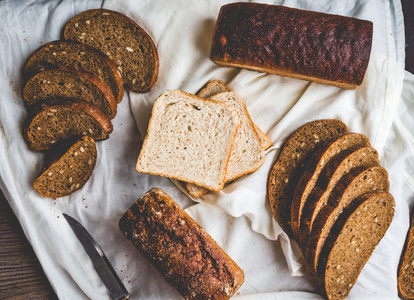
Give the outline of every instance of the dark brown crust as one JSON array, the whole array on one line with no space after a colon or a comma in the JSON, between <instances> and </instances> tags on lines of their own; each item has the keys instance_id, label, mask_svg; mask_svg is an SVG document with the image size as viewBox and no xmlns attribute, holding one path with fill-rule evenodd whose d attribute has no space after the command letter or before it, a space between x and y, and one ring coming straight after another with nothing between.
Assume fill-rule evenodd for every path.
<instances>
[{"instance_id":1,"label":"dark brown crust","mask_svg":"<svg viewBox=\"0 0 414 300\"><path fill-rule=\"evenodd\" d=\"M56 69L48 70L39 73L33 76L26 84L23 89L23 96L24 100L28 107L32 105L37 105L37 103L42 101L42 99L38 99L34 101L30 95L31 91L28 89L32 81L41 76L46 76L50 73L57 72L67 72L75 74L87 80L92 83L101 91L105 98L110 108L111 114L107 117L114 118L117 112L117 104L114 96L110 88L103 80L93 73L87 71L78 67L74 66L67 66L65 67L61 67ZM76 100L82 100L81 98ZM52 104L57 104L56 102Z\"/></svg>"},{"instance_id":2,"label":"dark brown crust","mask_svg":"<svg viewBox=\"0 0 414 300\"><path fill-rule=\"evenodd\" d=\"M178 292L186 299L229 299L244 282L244 273L238 266L208 234L164 192L160 189L154 188L142 197L123 215L119 222L120 229L131 243L136 247Z\"/></svg>"},{"instance_id":3,"label":"dark brown crust","mask_svg":"<svg viewBox=\"0 0 414 300\"><path fill-rule=\"evenodd\" d=\"M290 223L292 196L297 183L302 175L308 159L319 146L330 139L339 135L347 131L347 126L341 121L333 119L325 119L311 122L302 126L294 132L285 142L272 168L268 178L268 194L270 207L275 218L284 231L293 239Z\"/></svg>"},{"instance_id":4,"label":"dark brown crust","mask_svg":"<svg viewBox=\"0 0 414 300\"><path fill-rule=\"evenodd\" d=\"M61 65L63 64L55 65L52 63L42 63L40 67L35 61L39 56L48 55L52 54L44 49L51 48L55 46L64 46L67 52L69 48L73 50L87 52L91 55L95 55L105 64L106 64L111 71L112 76L115 82L118 91L116 94L113 89L112 92L115 98L117 103L120 103L123 97L124 93L123 83L123 79L119 71L113 61L106 55L102 53L96 49L86 45L80 43L69 41L61 41L59 40L50 42L42 46L34 52L27 62L25 69L24 77L25 81L27 81L36 74L43 71L47 69L52 69L57 68L69 65ZM110 86L110 82L106 82L109 86ZM70 64L71 67L76 64ZM98 76L100 74L95 74Z\"/></svg>"},{"instance_id":5,"label":"dark brown crust","mask_svg":"<svg viewBox=\"0 0 414 300\"><path fill-rule=\"evenodd\" d=\"M407 233L406 239L404 245L401 255L398 271L397 283L398 291L399 296L404 299L414 299L414 285L408 285L403 279L409 277L409 283L414 283L413 275L413 271L414 267L413 263L414 259L414 211L412 211L410 218L410 227Z\"/></svg>"},{"instance_id":6,"label":"dark brown crust","mask_svg":"<svg viewBox=\"0 0 414 300\"><path fill-rule=\"evenodd\" d=\"M102 17L102 14L107 13L115 16L121 22L125 22L129 28L134 30L136 35L144 36L146 38L146 42L150 45L152 57L151 61L154 65L154 69L150 71L152 76L150 81L146 82L145 86L141 87L138 82L136 85L131 82L127 82L127 80L124 76L125 85L131 90L137 92L147 92L151 90L157 81L159 68L159 59L157 50L155 45L151 37L134 21L122 13L110 10L102 9L92 9L83 12L77 15L70 20L66 25L64 31L64 38L70 40L75 40L84 44L86 43L90 46L95 47L99 49L100 45L89 39L78 39L74 36L70 34L70 30L75 31L75 25L77 22L81 23L84 19ZM118 26L117 30L122 30L122 26Z\"/></svg>"},{"instance_id":7,"label":"dark brown crust","mask_svg":"<svg viewBox=\"0 0 414 300\"><path fill-rule=\"evenodd\" d=\"M220 65L238 67L327 84L350 89L355 89L362 83L369 61L372 43L373 24L371 22L354 18L296 9L275 5L270 5L254 3L232 3L222 7L218 16L211 48L211 60Z\"/></svg>"}]
</instances>

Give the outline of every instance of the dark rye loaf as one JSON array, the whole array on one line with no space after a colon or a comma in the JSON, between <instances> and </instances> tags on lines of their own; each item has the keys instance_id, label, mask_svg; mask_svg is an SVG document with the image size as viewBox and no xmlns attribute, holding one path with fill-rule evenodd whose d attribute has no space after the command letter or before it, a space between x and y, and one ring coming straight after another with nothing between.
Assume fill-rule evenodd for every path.
<instances>
[{"instance_id":1,"label":"dark rye loaf","mask_svg":"<svg viewBox=\"0 0 414 300\"><path fill-rule=\"evenodd\" d=\"M306 245L306 265L308 273L312 277L316 277L317 268L320 255L323 246L330 232L336 221L343 211L356 199L366 193L386 191L387 193L389 188L388 173L382 166L373 166L371 167L361 167L352 170L341 179L338 183L330 197L327 204L320 211L313 224L312 230L308 241L303 245Z\"/></svg>"},{"instance_id":2,"label":"dark rye loaf","mask_svg":"<svg viewBox=\"0 0 414 300\"><path fill-rule=\"evenodd\" d=\"M380 164L378 152L372 147L364 147L356 149L350 149L342 151L329 161L322 171L314 188L309 195L303 207L301 216L299 220L299 226L300 228L298 238L300 246L306 247L306 242L310 234L314 220L322 208L327 202L330 196L340 179L352 169L364 166L366 167Z\"/></svg>"},{"instance_id":3,"label":"dark rye loaf","mask_svg":"<svg viewBox=\"0 0 414 300\"><path fill-rule=\"evenodd\" d=\"M45 108L33 116L28 116L23 127L23 136L30 150L48 150L55 144L71 138L79 137L87 135L95 140L102 140L108 138L113 129L110 119L95 106L83 102L73 103L56 105Z\"/></svg>"},{"instance_id":4,"label":"dark rye loaf","mask_svg":"<svg viewBox=\"0 0 414 300\"><path fill-rule=\"evenodd\" d=\"M68 150L65 149L62 155L62 149L58 149L57 153L53 149L47 156L48 160L45 165L42 171L34 182L33 186L43 197L53 198L64 197L82 188L91 176L95 166L97 158L97 151L94 140L86 136L84 136L73 144L72 144Z\"/></svg>"},{"instance_id":5,"label":"dark rye loaf","mask_svg":"<svg viewBox=\"0 0 414 300\"><path fill-rule=\"evenodd\" d=\"M139 26L132 20L119 12L102 9L92 9L81 13L72 18L65 27L64 32L64 38L68 40L78 41L98 49L109 56L116 64L123 77L125 84L130 90L138 92L148 92L154 85L157 79L159 62L157 50L150 36Z\"/></svg>"},{"instance_id":6,"label":"dark rye loaf","mask_svg":"<svg viewBox=\"0 0 414 300\"><path fill-rule=\"evenodd\" d=\"M357 147L370 146L370 143L368 139L365 135L357 133L345 133L331 140L324 145L311 157L306 169L298 183L293 195L291 210L291 226L294 237L298 240L299 230L299 222L302 212L303 207L309 195L315 186L320 174L329 161L339 153L348 149Z\"/></svg>"},{"instance_id":7,"label":"dark rye loaf","mask_svg":"<svg viewBox=\"0 0 414 300\"><path fill-rule=\"evenodd\" d=\"M346 298L358 278L361 271L373 252L377 245L385 234L392 220L394 213L395 202L391 194L384 192L364 194L354 201L341 215L333 227L321 253L321 258L318 264L318 273L319 289L326 298L332 300L338 300Z\"/></svg>"},{"instance_id":8,"label":"dark rye loaf","mask_svg":"<svg viewBox=\"0 0 414 300\"><path fill-rule=\"evenodd\" d=\"M186 299L229 299L243 283L244 279L243 271L207 233L161 189L154 188L141 197L122 217L119 222L120 229L131 243L135 246L164 277L168 283L172 286Z\"/></svg>"},{"instance_id":9,"label":"dark rye loaf","mask_svg":"<svg viewBox=\"0 0 414 300\"><path fill-rule=\"evenodd\" d=\"M52 105L61 103L69 100L76 101L84 101L97 106L98 108L110 118L115 117L117 110L117 103L108 85L96 75L85 70L73 68L59 68L41 72L37 74L28 81L23 90L23 97L26 104L29 108L33 105L37 105L45 104Z\"/></svg>"},{"instance_id":10,"label":"dark rye loaf","mask_svg":"<svg viewBox=\"0 0 414 300\"><path fill-rule=\"evenodd\" d=\"M398 278L397 283L399 296L405 299L414 299L414 211L412 211L410 218L410 227L408 232L403 250L401 254L400 263L398 269Z\"/></svg>"},{"instance_id":11,"label":"dark rye loaf","mask_svg":"<svg viewBox=\"0 0 414 300\"><path fill-rule=\"evenodd\" d=\"M95 74L105 82L110 88L118 104L121 101L124 93L122 77L113 61L110 58L91 47L76 42L66 41L54 41L44 45L34 52L27 62L25 69L25 80L27 81L36 74L44 71L61 67L70 67L72 66L83 69L91 73Z\"/></svg>"},{"instance_id":12,"label":"dark rye loaf","mask_svg":"<svg viewBox=\"0 0 414 300\"><path fill-rule=\"evenodd\" d=\"M373 26L372 22L342 16L296 9L275 5L270 5L255 3L234 3L222 6L218 16L212 43L210 57L218 65L238 67L327 84L350 89L355 89L362 83L369 61L372 43Z\"/></svg>"},{"instance_id":13,"label":"dark rye loaf","mask_svg":"<svg viewBox=\"0 0 414 300\"><path fill-rule=\"evenodd\" d=\"M347 126L342 122L334 119L325 119L311 122L304 125L291 134L284 144L272 168L268 178L268 194L270 207L275 218L284 231L293 238L290 222L292 198L297 184L303 173L308 160L316 149L331 139L336 137L342 134L348 130Z\"/></svg>"}]
</instances>

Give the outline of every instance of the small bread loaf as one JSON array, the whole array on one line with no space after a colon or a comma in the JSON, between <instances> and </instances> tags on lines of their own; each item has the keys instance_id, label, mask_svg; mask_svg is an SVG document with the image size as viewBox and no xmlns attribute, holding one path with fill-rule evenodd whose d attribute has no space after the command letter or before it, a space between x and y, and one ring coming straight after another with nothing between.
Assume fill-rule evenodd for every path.
<instances>
[{"instance_id":1,"label":"small bread loaf","mask_svg":"<svg viewBox=\"0 0 414 300\"><path fill-rule=\"evenodd\" d=\"M104 9L91 9L83 12L77 15L70 20L65 27L64 32L64 38L82 43L98 49L107 55L114 61L122 75L126 86L132 91L141 92L148 92L154 85L157 79L158 73L158 56L156 48L150 36L139 26L132 20L126 16L118 12Z\"/></svg>"},{"instance_id":2,"label":"small bread loaf","mask_svg":"<svg viewBox=\"0 0 414 300\"><path fill-rule=\"evenodd\" d=\"M95 106L84 102L63 104L51 106L45 108L33 116L30 116L26 119L23 130L23 136L30 150L47 150L58 143L68 139L87 135L95 140L102 140L108 138L113 129L110 119Z\"/></svg>"},{"instance_id":3,"label":"small bread loaf","mask_svg":"<svg viewBox=\"0 0 414 300\"><path fill-rule=\"evenodd\" d=\"M223 66L230 66L243 68L322 83L355 90L362 83L369 61L372 43L373 26L372 22L342 16L296 9L275 5L270 5L255 3L232 3L222 7L218 16L213 37L210 57L216 63Z\"/></svg>"},{"instance_id":4,"label":"small bread loaf","mask_svg":"<svg viewBox=\"0 0 414 300\"><path fill-rule=\"evenodd\" d=\"M410 226L402 253L398 270L398 282L397 280L399 296L405 299L414 299L414 262L413 264L414 258L414 212L411 212L410 221Z\"/></svg>"},{"instance_id":5,"label":"small bread loaf","mask_svg":"<svg viewBox=\"0 0 414 300\"><path fill-rule=\"evenodd\" d=\"M53 105L68 101L68 100L77 101L84 101L97 106L100 110L110 118L115 117L117 110L117 103L108 85L96 75L85 70L72 68L59 68L41 72L37 74L28 81L23 90L23 97L26 104L29 108L33 105L37 106L42 104Z\"/></svg>"},{"instance_id":6,"label":"small bread loaf","mask_svg":"<svg viewBox=\"0 0 414 300\"><path fill-rule=\"evenodd\" d=\"M242 270L206 232L161 189L154 188L141 197L122 217L119 222L120 229L131 243L135 246L164 277L168 283L174 287L185 299L229 299L243 283L244 275Z\"/></svg>"},{"instance_id":7,"label":"small bread loaf","mask_svg":"<svg viewBox=\"0 0 414 300\"><path fill-rule=\"evenodd\" d=\"M237 116L231 107L218 101L211 101L177 90L170 90L161 94L154 103L146 137L137 161L136 170L139 172L172 178L197 185L218 192L224 186L228 162L237 131L239 122Z\"/></svg>"},{"instance_id":8,"label":"small bread loaf","mask_svg":"<svg viewBox=\"0 0 414 300\"><path fill-rule=\"evenodd\" d=\"M55 149L48 153L45 165L41 173L34 182L33 186L42 196L52 198L64 197L82 188L91 176L95 166L97 158L97 151L94 140L84 135L84 137L72 144L68 150L64 148Z\"/></svg>"}]
</instances>

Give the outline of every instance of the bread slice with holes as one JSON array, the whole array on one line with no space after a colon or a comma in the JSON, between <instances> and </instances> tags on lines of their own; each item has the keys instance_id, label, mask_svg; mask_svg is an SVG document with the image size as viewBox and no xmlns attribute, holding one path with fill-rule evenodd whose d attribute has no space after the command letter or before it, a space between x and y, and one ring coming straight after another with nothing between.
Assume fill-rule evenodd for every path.
<instances>
[{"instance_id":1,"label":"bread slice with holes","mask_svg":"<svg viewBox=\"0 0 414 300\"><path fill-rule=\"evenodd\" d=\"M37 74L27 82L23 90L23 99L30 110L30 106L38 106L42 104L53 105L68 101L84 101L96 106L106 115L110 118L114 118L117 111L117 103L108 85L96 75L80 68L68 68L62 67L57 69L47 70Z\"/></svg>"},{"instance_id":2,"label":"bread slice with holes","mask_svg":"<svg viewBox=\"0 0 414 300\"><path fill-rule=\"evenodd\" d=\"M291 237L293 237L290 221L292 199L295 188L303 173L306 165L309 159L316 149L331 139L336 137L348 131L347 126L341 121L334 119L324 119L311 122L304 125L292 133L283 145L281 150L272 168L268 178L268 191L269 203L273 214L276 220L285 232Z\"/></svg>"},{"instance_id":3,"label":"bread slice with holes","mask_svg":"<svg viewBox=\"0 0 414 300\"><path fill-rule=\"evenodd\" d=\"M115 11L103 9L93 9L82 12L71 19L66 25L64 31L64 38L82 43L98 49L110 57L115 63L118 69L122 74L125 84L130 90L138 92L148 92L154 85L157 79L159 64L157 50L154 43L149 35L135 22L123 14Z\"/></svg>"},{"instance_id":4,"label":"bread slice with holes","mask_svg":"<svg viewBox=\"0 0 414 300\"><path fill-rule=\"evenodd\" d=\"M34 182L33 186L42 196L50 198L57 198L67 196L82 188L89 179L93 172L97 158L97 151L94 139L84 136L68 147L63 146L59 146L59 148L51 150L47 155L47 160L42 171ZM67 143L70 141L64 141Z\"/></svg>"},{"instance_id":5,"label":"bread slice with holes","mask_svg":"<svg viewBox=\"0 0 414 300\"><path fill-rule=\"evenodd\" d=\"M233 109L226 104L216 101L207 100L179 90L170 90L161 94L157 99L154 104L146 136L136 164L136 170L139 172L172 178L194 184L218 192L224 185L231 150L237 134L239 123L238 118Z\"/></svg>"},{"instance_id":6,"label":"bread slice with holes","mask_svg":"<svg viewBox=\"0 0 414 300\"><path fill-rule=\"evenodd\" d=\"M399 296L404 299L414 299L414 236L414 211L412 210L410 218L410 227L407 234L405 243L401 255L398 271L397 283Z\"/></svg>"}]
</instances>

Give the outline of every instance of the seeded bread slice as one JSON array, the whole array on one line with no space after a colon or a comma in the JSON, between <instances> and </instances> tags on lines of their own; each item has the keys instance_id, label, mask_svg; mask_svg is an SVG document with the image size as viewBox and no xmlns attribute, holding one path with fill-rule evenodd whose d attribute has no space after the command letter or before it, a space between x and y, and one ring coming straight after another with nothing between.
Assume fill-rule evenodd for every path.
<instances>
[{"instance_id":1,"label":"seeded bread slice","mask_svg":"<svg viewBox=\"0 0 414 300\"><path fill-rule=\"evenodd\" d=\"M306 164L308 160L317 148L327 141L340 135L348 130L347 126L343 122L333 119L325 119L311 122L304 125L292 133L292 134L283 145L278 157L271 170L268 180L268 194L270 207L275 218L284 231L293 238L290 222L292 197L297 184L303 173Z\"/></svg>"},{"instance_id":2,"label":"seeded bread slice","mask_svg":"<svg viewBox=\"0 0 414 300\"><path fill-rule=\"evenodd\" d=\"M97 158L97 151L94 140L86 136L72 144L68 150L58 157L53 157L57 154L55 152L52 157L48 157L51 160L46 164L41 173L34 182L33 186L43 197L53 198L64 197L82 188L91 176L95 166Z\"/></svg>"},{"instance_id":3,"label":"seeded bread slice","mask_svg":"<svg viewBox=\"0 0 414 300\"><path fill-rule=\"evenodd\" d=\"M294 237L298 240L299 230L299 220L301 216L303 207L309 195L315 186L320 174L323 169L334 156L340 152L348 149L357 147L370 146L369 140L365 135L357 133L345 133L327 143L311 157L306 169L298 183L293 195L291 210L291 226Z\"/></svg>"},{"instance_id":4,"label":"seeded bread slice","mask_svg":"<svg viewBox=\"0 0 414 300\"><path fill-rule=\"evenodd\" d=\"M414 252L414 211L411 214L411 224L408 232L403 250L401 256L400 263L398 269L398 278L397 283L399 296L405 299L414 299Z\"/></svg>"},{"instance_id":5,"label":"seeded bread slice","mask_svg":"<svg viewBox=\"0 0 414 300\"><path fill-rule=\"evenodd\" d=\"M102 9L91 9L83 12L77 15L70 20L65 27L64 32L64 38L82 43L98 49L109 56L116 64L123 77L125 84L130 90L138 92L148 92L154 85L157 79L159 62L158 57L157 50L150 36L139 26L132 20L119 12Z\"/></svg>"},{"instance_id":6,"label":"seeded bread slice","mask_svg":"<svg viewBox=\"0 0 414 300\"><path fill-rule=\"evenodd\" d=\"M80 68L95 74L109 86L118 104L121 101L124 93L122 77L113 61L107 56L93 48L76 42L66 41L54 41L41 46L29 59L25 68L25 80L27 81L36 74L44 71L61 67L72 67Z\"/></svg>"},{"instance_id":7,"label":"seeded bread slice","mask_svg":"<svg viewBox=\"0 0 414 300\"><path fill-rule=\"evenodd\" d=\"M356 149L350 149L342 151L329 161L322 171L315 186L307 198L302 210L302 214L299 221L299 226L300 228L298 238L299 244L305 246L311 232L314 220L322 208L327 202L335 187L341 178L351 170L355 168L372 166L381 164L380 163L378 152L372 147L364 147Z\"/></svg>"},{"instance_id":8,"label":"seeded bread slice","mask_svg":"<svg viewBox=\"0 0 414 300\"><path fill-rule=\"evenodd\" d=\"M320 254L323 246L333 226L340 215L352 202L360 196L366 193L377 192L383 191L388 192L389 187L388 174L386 170L380 166L373 166L368 168L364 167L353 169L340 180L334 190L329 199L327 204L320 211L313 224L311 233L307 242L306 255L305 254L308 273L314 278L316 275Z\"/></svg>"},{"instance_id":9,"label":"seeded bread slice","mask_svg":"<svg viewBox=\"0 0 414 300\"><path fill-rule=\"evenodd\" d=\"M350 207L345 210L333 227L329 236L323 248L318 266L318 274L319 288L322 294L328 299L333 299L337 300L344 299L349 293L356 281L361 271L369 259L374 250L387 231L392 220L394 213L395 202L391 194L384 192L372 193L363 195L354 201Z\"/></svg>"},{"instance_id":10,"label":"seeded bread slice","mask_svg":"<svg viewBox=\"0 0 414 300\"><path fill-rule=\"evenodd\" d=\"M110 119L95 106L84 102L71 103L56 105L45 108L33 116L28 116L25 122L23 130L23 136L30 150L48 150L55 144L71 138L87 135L95 140L102 140L108 138L113 129Z\"/></svg>"},{"instance_id":11,"label":"seeded bread slice","mask_svg":"<svg viewBox=\"0 0 414 300\"><path fill-rule=\"evenodd\" d=\"M218 101L211 101L177 90L170 90L161 94L154 103L146 137L136 165L136 171L144 173L168 177L198 185L214 191L219 191L224 185L230 154L236 135L239 121L232 108L225 104Z\"/></svg>"},{"instance_id":12,"label":"seeded bread slice","mask_svg":"<svg viewBox=\"0 0 414 300\"><path fill-rule=\"evenodd\" d=\"M52 105L61 103L69 100L76 101L85 101L96 106L110 118L115 117L117 110L117 104L113 95L109 87L104 81L94 74L81 69L59 68L42 72L37 74L28 81L23 90L23 97L26 104L29 108L33 105L38 105L45 104Z\"/></svg>"}]
</instances>

